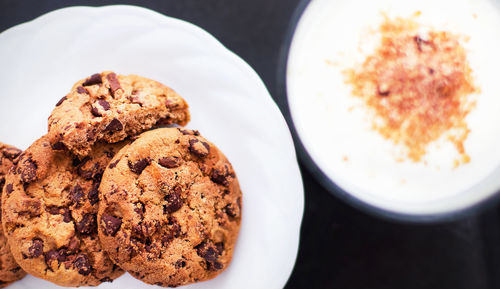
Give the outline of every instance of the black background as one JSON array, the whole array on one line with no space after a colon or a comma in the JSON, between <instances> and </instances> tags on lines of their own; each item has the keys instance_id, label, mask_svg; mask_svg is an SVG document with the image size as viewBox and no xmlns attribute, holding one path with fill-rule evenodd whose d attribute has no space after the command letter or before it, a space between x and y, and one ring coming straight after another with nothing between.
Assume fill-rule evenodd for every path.
<instances>
[{"instance_id":1,"label":"black background","mask_svg":"<svg viewBox=\"0 0 500 289\"><path fill-rule=\"evenodd\" d=\"M340 201L320 186L305 168L301 166L304 180L306 202L300 249L295 269L286 288L393 289L456 289L465 288L469 289L500 288L500 233L498 221L500 210L491 208L475 216L469 216L457 221L434 225L423 225L394 223L367 215ZM280 54L287 30L299 0L175 0L153 1L94 1L0 0L0 31L32 19L52 10L66 6L83 5L96 6L114 4L132 4L147 7L167 15L183 19L200 26L212 34L226 46L247 61L261 76L273 97L288 119L284 90L278 84L278 74L280 63ZM262 260L262 266L272 266L266 260Z\"/></svg>"}]
</instances>

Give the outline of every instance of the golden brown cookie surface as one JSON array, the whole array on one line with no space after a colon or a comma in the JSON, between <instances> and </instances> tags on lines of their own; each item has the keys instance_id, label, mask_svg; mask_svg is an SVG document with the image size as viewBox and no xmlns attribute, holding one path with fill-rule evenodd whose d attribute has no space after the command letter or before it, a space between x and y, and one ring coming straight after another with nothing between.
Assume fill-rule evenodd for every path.
<instances>
[{"instance_id":1,"label":"golden brown cookie surface","mask_svg":"<svg viewBox=\"0 0 500 289\"><path fill-rule=\"evenodd\" d=\"M49 118L49 130L48 137L53 147L60 149L66 148L81 158L89 154L94 143L101 140L109 143L113 143L123 140L127 137L136 135L157 125L164 124L175 124L184 125L189 121L190 117L187 104L183 98L166 86L156 81L135 75L118 75L113 72L103 72L91 76L76 83L70 92L59 101Z\"/></svg>"},{"instance_id":2,"label":"golden brown cookie surface","mask_svg":"<svg viewBox=\"0 0 500 289\"><path fill-rule=\"evenodd\" d=\"M103 171L116 152L122 147L124 143L110 144L97 144L85 159L78 160L66 152L53 150L46 136L38 140L19 156L17 167L6 175L2 201L2 217L4 231L8 237L13 256L25 271L35 276L63 286L94 286L106 281L110 281L120 276L124 272L113 264L101 247L97 234L98 188Z\"/></svg>"},{"instance_id":3,"label":"golden brown cookie surface","mask_svg":"<svg viewBox=\"0 0 500 289\"><path fill-rule=\"evenodd\" d=\"M232 166L222 153L196 131L174 128L162 128L143 133L132 143L121 150L111 162L104 174L100 188L100 197L101 201L98 216L99 234L103 247L114 261L133 276L145 282L162 286L178 286L211 279L226 269L231 260L241 221L241 191Z\"/></svg>"},{"instance_id":4,"label":"golden brown cookie surface","mask_svg":"<svg viewBox=\"0 0 500 289\"><path fill-rule=\"evenodd\" d=\"M3 233L3 230L0 226L0 288L4 288L13 282L22 279L26 274L17 263L12 255L6 238ZM2 191L5 184L5 176L14 165L17 157L21 154L22 151L14 147L1 143L0 144L0 191Z\"/></svg>"}]
</instances>

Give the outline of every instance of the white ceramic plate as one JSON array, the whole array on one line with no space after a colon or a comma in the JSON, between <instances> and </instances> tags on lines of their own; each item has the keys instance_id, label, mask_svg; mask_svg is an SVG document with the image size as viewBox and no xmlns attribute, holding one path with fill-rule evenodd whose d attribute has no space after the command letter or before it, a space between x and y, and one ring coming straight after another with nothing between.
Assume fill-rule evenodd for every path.
<instances>
[{"instance_id":1,"label":"white ceramic plate","mask_svg":"<svg viewBox=\"0 0 500 289\"><path fill-rule=\"evenodd\" d=\"M74 7L54 11L30 22L12 28L0 34L0 83L2 90L0 97L0 141L12 144L24 149L46 132L48 117L56 102L69 91L73 83L96 72L111 70L121 74L137 74L157 80L170 86L186 99L191 106L192 120L187 127L196 129L223 150L234 166L239 178L244 196L242 226L233 261L227 270L214 280L192 285L185 288L269 288L282 288L289 277L296 259L303 208L303 187L291 136L282 116L259 77L248 64L229 51L207 32L189 23L168 17L143 8L128 6L109 6L100 8ZM99 288L141 289L154 287L136 280L127 274L112 283L102 284ZM45 281L28 276L8 288L60 288Z\"/></svg>"}]
</instances>

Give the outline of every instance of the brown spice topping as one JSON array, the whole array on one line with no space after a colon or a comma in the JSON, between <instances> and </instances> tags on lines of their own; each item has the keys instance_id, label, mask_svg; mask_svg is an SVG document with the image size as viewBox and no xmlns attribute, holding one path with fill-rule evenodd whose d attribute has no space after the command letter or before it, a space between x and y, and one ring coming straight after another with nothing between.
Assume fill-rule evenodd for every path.
<instances>
[{"instance_id":1,"label":"brown spice topping","mask_svg":"<svg viewBox=\"0 0 500 289\"><path fill-rule=\"evenodd\" d=\"M470 131L464 119L474 106L469 95L480 91L473 83L472 71L468 63L465 50L460 42L464 37L443 31L431 31L424 35L417 33L420 26L415 20L402 18L390 19L386 17L384 22L379 28L381 43L374 53L366 57L361 66L344 71L348 84L352 85L352 95L362 98L367 106L373 110L377 116L372 125L381 135L397 144L402 144L408 149L408 158L417 163L426 152L426 146L446 133L449 139L455 146L460 156L460 163L467 163L469 159L463 144Z\"/></svg>"}]
</instances>

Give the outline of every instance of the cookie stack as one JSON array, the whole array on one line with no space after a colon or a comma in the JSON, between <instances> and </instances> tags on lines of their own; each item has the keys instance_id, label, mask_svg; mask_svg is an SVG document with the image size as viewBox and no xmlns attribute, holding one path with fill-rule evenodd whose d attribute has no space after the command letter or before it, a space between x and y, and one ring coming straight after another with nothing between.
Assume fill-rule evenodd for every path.
<instances>
[{"instance_id":1,"label":"cookie stack","mask_svg":"<svg viewBox=\"0 0 500 289\"><path fill-rule=\"evenodd\" d=\"M213 279L230 264L241 221L241 193L235 173L230 163L220 150L194 130L162 126L187 124L190 117L187 102L171 89L155 81L134 75L122 76L108 71L88 77L76 83L69 94L59 101L49 118L48 133L36 141L25 152L0 144L0 184L3 188L2 201L2 220L4 236L0 236L0 284L6 285L23 277L25 272L62 286L96 286L103 282L111 282L126 271L136 278L150 284L172 287Z\"/></svg>"}]
</instances>

